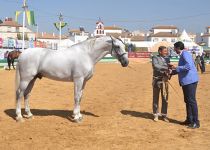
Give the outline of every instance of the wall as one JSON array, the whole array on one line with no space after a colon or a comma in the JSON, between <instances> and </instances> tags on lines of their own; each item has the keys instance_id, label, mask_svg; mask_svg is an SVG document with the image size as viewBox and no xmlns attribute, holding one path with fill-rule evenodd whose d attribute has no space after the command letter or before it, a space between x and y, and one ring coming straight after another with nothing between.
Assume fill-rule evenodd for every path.
<instances>
[{"instance_id":1,"label":"wall","mask_svg":"<svg viewBox=\"0 0 210 150\"><path fill-rule=\"evenodd\" d=\"M4 39L12 38L14 39L18 38L17 37L18 32L20 34L22 34L23 28L21 27L12 27L4 26L0 26L0 37ZM25 32L27 35L29 39L33 39L34 41L35 37L35 33L33 33L30 29L26 28L25 27Z\"/></svg>"},{"instance_id":2,"label":"wall","mask_svg":"<svg viewBox=\"0 0 210 150\"><path fill-rule=\"evenodd\" d=\"M110 33L122 33L122 30L104 30L104 32L105 34Z\"/></svg>"},{"instance_id":3,"label":"wall","mask_svg":"<svg viewBox=\"0 0 210 150\"><path fill-rule=\"evenodd\" d=\"M152 37L148 40L155 42L159 42L163 41L172 42L172 43L178 41L178 38L176 37Z\"/></svg>"},{"instance_id":4,"label":"wall","mask_svg":"<svg viewBox=\"0 0 210 150\"><path fill-rule=\"evenodd\" d=\"M154 29L153 33L154 31L154 34L161 32L171 32L175 34L179 32L178 31L177 29Z\"/></svg>"}]
</instances>

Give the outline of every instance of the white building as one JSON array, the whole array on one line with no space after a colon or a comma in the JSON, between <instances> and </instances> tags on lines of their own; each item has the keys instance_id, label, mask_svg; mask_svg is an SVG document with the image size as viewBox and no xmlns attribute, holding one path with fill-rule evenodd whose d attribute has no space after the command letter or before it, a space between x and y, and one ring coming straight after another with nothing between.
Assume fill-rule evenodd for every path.
<instances>
[{"instance_id":1,"label":"white building","mask_svg":"<svg viewBox=\"0 0 210 150\"><path fill-rule=\"evenodd\" d=\"M188 33L188 35L193 42L196 42L196 40L197 36L196 38L197 35L193 33Z\"/></svg>"},{"instance_id":2,"label":"white building","mask_svg":"<svg viewBox=\"0 0 210 150\"><path fill-rule=\"evenodd\" d=\"M148 41L145 41L145 36L137 35L136 36L132 36L131 38L131 42L129 42L137 47L147 47L148 45Z\"/></svg>"},{"instance_id":3,"label":"white building","mask_svg":"<svg viewBox=\"0 0 210 150\"><path fill-rule=\"evenodd\" d=\"M104 28L104 23L99 19L98 23L97 21L96 23L96 27L94 31L94 34L92 35L97 36L101 36L105 35Z\"/></svg>"},{"instance_id":4,"label":"white building","mask_svg":"<svg viewBox=\"0 0 210 150\"><path fill-rule=\"evenodd\" d=\"M0 24L0 38L4 39L2 40L12 39L16 39L20 38L17 36L22 36L22 33L23 29L22 25L21 25L16 22L11 19L13 18L6 18L4 22ZM29 40L33 39L34 41L35 37L35 33L31 30L30 29L25 27L24 31L25 31L26 36Z\"/></svg>"},{"instance_id":5,"label":"white building","mask_svg":"<svg viewBox=\"0 0 210 150\"><path fill-rule=\"evenodd\" d=\"M62 42L68 38L67 36L63 35L62 34L61 43L59 43L60 39L59 41L59 35L53 34L55 33L49 33L44 32L36 34L36 39L35 43L39 45L38 46L36 45L35 44L35 48L36 46L39 47L44 47L52 49L57 49L61 46L58 44L62 44ZM38 44L42 44L38 42L42 42L45 44L41 46Z\"/></svg>"},{"instance_id":6,"label":"white building","mask_svg":"<svg viewBox=\"0 0 210 150\"><path fill-rule=\"evenodd\" d=\"M157 26L153 27L150 31L151 32L148 37L148 41L157 42L165 41L174 43L175 42L178 40L179 35L179 31L177 27L175 26Z\"/></svg>"},{"instance_id":7,"label":"white building","mask_svg":"<svg viewBox=\"0 0 210 150\"><path fill-rule=\"evenodd\" d=\"M80 27L79 29L71 30L69 30L69 36L70 40L74 42L75 44L86 40L88 39L90 35L88 31L87 33L84 28Z\"/></svg>"},{"instance_id":8,"label":"white building","mask_svg":"<svg viewBox=\"0 0 210 150\"><path fill-rule=\"evenodd\" d=\"M104 26L104 32L105 34L112 33L119 33L119 34L123 33L123 29L114 25L115 26Z\"/></svg>"},{"instance_id":9,"label":"white building","mask_svg":"<svg viewBox=\"0 0 210 150\"><path fill-rule=\"evenodd\" d=\"M59 41L59 35L57 35L54 33L49 33L44 32L36 34L36 41L47 42L54 43L58 43ZM67 39L67 36L62 35L62 40L65 39Z\"/></svg>"},{"instance_id":10,"label":"white building","mask_svg":"<svg viewBox=\"0 0 210 150\"><path fill-rule=\"evenodd\" d=\"M96 27L94 31L94 36L102 36L110 34L119 34L123 33L123 29L114 25L115 26L104 26L104 23L99 19L98 23L97 21L96 23Z\"/></svg>"},{"instance_id":11,"label":"white building","mask_svg":"<svg viewBox=\"0 0 210 150\"><path fill-rule=\"evenodd\" d=\"M201 35L198 42L204 43L206 46L210 47L210 26L208 27L206 27L206 31L203 35L202 33Z\"/></svg>"}]
</instances>

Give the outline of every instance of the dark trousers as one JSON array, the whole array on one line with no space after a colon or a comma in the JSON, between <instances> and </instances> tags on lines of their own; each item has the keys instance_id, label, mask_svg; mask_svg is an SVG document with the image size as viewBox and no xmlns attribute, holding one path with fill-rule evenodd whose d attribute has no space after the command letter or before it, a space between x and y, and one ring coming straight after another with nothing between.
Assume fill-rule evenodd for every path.
<instances>
[{"instance_id":1,"label":"dark trousers","mask_svg":"<svg viewBox=\"0 0 210 150\"><path fill-rule=\"evenodd\" d=\"M161 92L162 104L161 113L164 117L165 116L167 115L168 101L168 82L152 81L154 82L153 85L153 113L154 115L158 115L159 113L159 96Z\"/></svg>"},{"instance_id":2,"label":"dark trousers","mask_svg":"<svg viewBox=\"0 0 210 150\"><path fill-rule=\"evenodd\" d=\"M186 104L186 109L187 117L186 119L191 123L199 123L198 116L198 109L196 99L196 95L197 83L198 82L194 83L188 85L182 86L184 96L184 100Z\"/></svg>"},{"instance_id":3,"label":"dark trousers","mask_svg":"<svg viewBox=\"0 0 210 150\"><path fill-rule=\"evenodd\" d=\"M205 71L205 62L201 62L201 64L200 68L202 73L206 72Z\"/></svg>"}]
</instances>

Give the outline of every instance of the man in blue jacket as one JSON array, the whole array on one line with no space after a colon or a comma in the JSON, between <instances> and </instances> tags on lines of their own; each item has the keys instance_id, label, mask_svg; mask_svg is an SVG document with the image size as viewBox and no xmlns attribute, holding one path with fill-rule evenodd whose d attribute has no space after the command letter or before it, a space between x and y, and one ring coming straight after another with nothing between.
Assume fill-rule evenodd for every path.
<instances>
[{"instance_id":1,"label":"man in blue jacket","mask_svg":"<svg viewBox=\"0 0 210 150\"><path fill-rule=\"evenodd\" d=\"M178 74L179 82L182 87L184 96L184 100L186 104L187 117L185 121L182 124L194 129L200 127L200 125L198 117L198 109L196 99L196 91L197 85L199 80L198 75L196 68L194 64L194 61L191 54L187 51L184 50L184 44L181 42L176 42L174 45L174 49L180 56L179 62L177 67L173 66L172 67L173 70Z\"/></svg>"}]
</instances>

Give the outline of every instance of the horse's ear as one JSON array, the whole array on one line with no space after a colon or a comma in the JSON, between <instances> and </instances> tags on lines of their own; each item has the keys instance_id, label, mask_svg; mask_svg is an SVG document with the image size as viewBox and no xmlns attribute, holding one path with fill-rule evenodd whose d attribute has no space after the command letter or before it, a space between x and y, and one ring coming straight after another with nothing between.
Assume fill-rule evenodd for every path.
<instances>
[{"instance_id":1,"label":"horse's ear","mask_svg":"<svg viewBox=\"0 0 210 150\"><path fill-rule=\"evenodd\" d=\"M114 43L115 41L114 37L110 36L111 40L107 41L110 43Z\"/></svg>"},{"instance_id":2,"label":"horse's ear","mask_svg":"<svg viewBox=\"0 0 210 150\"><path fill-rule=\"evenodd\" d=\"M115 41L113 37L111 35L110 37L112 41Z\"/></svg>"}]
</instances>

